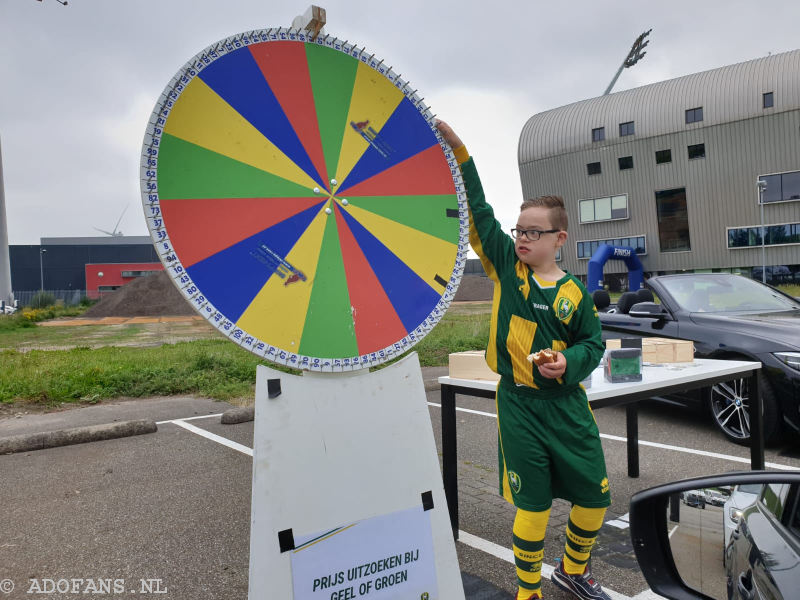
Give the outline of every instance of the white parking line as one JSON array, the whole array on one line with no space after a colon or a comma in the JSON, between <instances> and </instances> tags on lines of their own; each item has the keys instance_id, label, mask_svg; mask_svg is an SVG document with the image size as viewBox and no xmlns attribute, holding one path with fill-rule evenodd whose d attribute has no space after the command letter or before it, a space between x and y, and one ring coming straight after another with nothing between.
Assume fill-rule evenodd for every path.
<instances>
[{"instance_id":1,"label":"white parking line","mask_svg":"<svg viewBox=\"0 0 800 600\"><path fill-rule=\"evenodd\" d=\"M613 526L620 529L625 529L629 527L629 513L625 513L625 514L618 517L617 519L606 521L606 524Z\"/></svg>"},{"instance_id":2,"label":"white parking line","mask_svg":"<svg viewBox=\"0 0 800 600\"><path fill-rule=\"evenodd\" d=\"M216 413L218 414L213 414L182 418L162 421L155 423L158 425L169 423L173 423L177 421L187 421L217 417L221 417L223 413Z\"/></svg>"},{"instance_id":3,"label":"white parking line","mask_svg":"<svg viewBox=\"0 0 800 600\"><path fill-rule=\"evenodd\" d=\"M720 459L739 463L750 464L752 459L712 452L647 441L639 439L638 444L642 446L646 446ZM799 471L800 467L770 462L765 462L765 468L771 468L779 470L784 470ZM457 412L458 411L497 419L497 414L456 407ZM601 433L600 437L605 439L623 442L627 442L627 438L624 437ZM441 408L441 404L428 402L429 406Z\"/></svg>"},{"instance_id":4,"label":"white parking line","mask_svg":"<svg viewBox=\"0 0 800 600\"><path fill-rule=\"evenodd\" d=\"M172 423L185 429L191 432L221 444L251 457L253 456L253 450L243 445L218 435L212 433L208 431L194 426L182 420L174 420L167 423Z\"/></svg>"}]
</instances>

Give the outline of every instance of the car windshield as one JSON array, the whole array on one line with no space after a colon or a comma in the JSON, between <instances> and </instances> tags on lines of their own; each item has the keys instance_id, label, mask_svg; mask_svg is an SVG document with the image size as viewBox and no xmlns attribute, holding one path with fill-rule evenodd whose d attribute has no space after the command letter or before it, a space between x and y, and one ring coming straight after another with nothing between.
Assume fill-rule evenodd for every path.
<instances>
[{"instance_id":1,"label":"car windshield","mask_svg":"<svg viewBox=\"0 0 800 600\"><path fill-rule=\"evenodd\" d=\"M661 278L660 282L684 310L695 312L770 311L800 309L800 303L792 300L765 285L738 275L712 275L706 276L694 274L682 276L672 276Z\"/></svg>"}]
</instances>

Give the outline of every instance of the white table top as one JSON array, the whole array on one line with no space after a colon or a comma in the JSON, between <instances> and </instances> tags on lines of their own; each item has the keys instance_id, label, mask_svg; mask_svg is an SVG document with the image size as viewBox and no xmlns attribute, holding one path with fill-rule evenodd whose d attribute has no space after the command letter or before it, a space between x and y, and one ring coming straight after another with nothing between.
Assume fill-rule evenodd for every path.
<instances>
[{"instance_id":1,"label":"white table top","mask_svg":"<svg viewBox=\"0 0 800 600\"><path fill-rule=\"evenodd\" d=\"M586 391L589 400L600 400L624 394L648 391L656 391L660 388L694 382L709 377L732 375L762 368L760 362L707 359L696 359L691 363L671 363L656 365L645 364L642 368L642 380L633 382L611 383L605 380L602 365L593 371L591 386ZM439 383L489 391L496 391L497 381L452 378L448 376L438 377Z\"/></svg>"}]
</instances>

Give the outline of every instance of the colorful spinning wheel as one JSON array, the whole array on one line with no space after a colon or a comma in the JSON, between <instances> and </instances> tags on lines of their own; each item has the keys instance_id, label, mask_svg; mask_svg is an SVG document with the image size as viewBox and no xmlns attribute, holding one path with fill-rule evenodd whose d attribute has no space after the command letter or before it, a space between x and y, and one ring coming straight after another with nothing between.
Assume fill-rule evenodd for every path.
<instances>
[{"instance_id":1,"label":"colorful spinning wheel","mask_svg":"<svg viewBox=\"0 0 800 600\"><path fill-rule=\"evenodd\" d=\"M219 42L192 58L167 86L152 115L142 152L142 196L149 229L164 266L188 301L231 339L271 361L312 370L331 371L359 368L386 361L417 343L440 319L456 291L466 258L468 221L460 174L450 149L436 132L430 111L400 77L362 49L328 36L311 41L302 31L281 29L246 32Z\"/></svg>"}]
</instances>

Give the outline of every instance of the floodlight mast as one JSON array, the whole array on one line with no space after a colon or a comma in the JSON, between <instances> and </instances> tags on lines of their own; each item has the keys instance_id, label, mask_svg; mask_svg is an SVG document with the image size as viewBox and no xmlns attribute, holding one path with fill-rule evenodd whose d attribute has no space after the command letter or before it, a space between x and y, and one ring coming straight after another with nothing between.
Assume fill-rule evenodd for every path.
<instances>
[{"instance_id":1,"label":"floodlight mast","mask_svg":"<svg viewBox=\"0 0 800 600\"><path fill-rule=\"evenodd\" d=\"M603 95L607 95L610 93L618 79L623 69L632 67L643 58L647 53L642 50L649 44L649 40L645 40L652 30L651 28L637 37L632 46L628 54L621 65L610 83L606 89Z\"/></svg>"}]
</instances>

